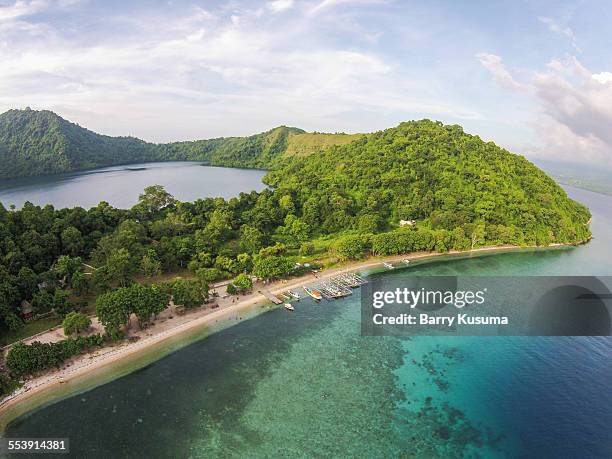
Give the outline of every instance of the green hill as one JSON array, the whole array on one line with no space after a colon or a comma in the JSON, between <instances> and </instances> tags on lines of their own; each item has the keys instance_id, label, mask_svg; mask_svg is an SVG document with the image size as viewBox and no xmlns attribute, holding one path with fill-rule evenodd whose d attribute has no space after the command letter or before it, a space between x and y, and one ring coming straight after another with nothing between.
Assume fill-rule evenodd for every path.
<instances>
[{"instance_id":1,"label":"green hill","mask_svg":"<svg viewBox=\"0 0 612 459\"><path fill-rule=\"evenodd\" d=\"M586 240L590 234L587 224L589 213L585 207L568 198L564 190L543 172L523 157L513 154L479 138L465 133L460 126L449 126L427 120L401 123L398 127L363 136L348 145L330 147L315 155L297 156L285 160L281 166L267 175L265 180L277 193L291 195L294 202L302 203L300 212L310 226L329 233L349 228L360 228L373 232L397 226L400 220L416 220L421 227L456 232L440 236L449 238L445 247L457 245L449 239L471 236L478 225L482 225L488 241L498 243L543 245L556 242L573 242Z\"/></svg>"},{"instance_id":2,"label":"green hill","mask_svg":"<svg viewBox=\"0 0 612 459\"><path fill-rule=\"evenodd\" d=\"M325 146L345 143L355 137L344 134L310 134L298 128L281 126L266 132L246 137L233 137L160 144L148 143L134 137L112 137L98 134L66 120L51 111L10 110L0 115L0 178L53 174L113 165L152 161L179 160L192 160L207 161L212 165L234 167L259 168L271 168L281 156L296 154L302 155L316 151Z\"/></svg>"},{"instance_id":3,"label":"green hill","mask_svg":"<svg viewBox=\"0 0 612 459\"><path fill-rule=\"evenodd\" d=\"M98 134L72 123L49 111L10 110L0 115L0 178L58 173L123 163L145 161L156 157L152 146L138 139L129 137L111 137Z\"/></svg>"},{"instance_id":4,"label":"green hill","mask_svg":"<svg viewBox=\"0 0 612 459\"><path fill-rule=\"evenodd\" d=\"M281 126L266 132L246 137L234 137L192 141L193 142L177 142L159 146L161 156L167 159L198 160L208 161L211 165L220 166L254 168L269 168L287 149L291 139L297 135L302 135L306 132L297 128Z\"/></svg>"}]
</instances>

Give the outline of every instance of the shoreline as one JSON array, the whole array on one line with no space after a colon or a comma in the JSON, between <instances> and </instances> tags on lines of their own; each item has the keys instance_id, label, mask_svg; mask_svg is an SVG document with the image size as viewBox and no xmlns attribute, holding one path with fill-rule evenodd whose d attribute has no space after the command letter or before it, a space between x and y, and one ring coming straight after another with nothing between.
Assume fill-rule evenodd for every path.
<instances>
[{"instance_id":1,"label":"shoreline","mask_svg":"<svg viewBox=\"0 0 612 459\"><path fill-rule=\"evenodd\" d=\"M64 364L62 369L53 370L29 380L12 395L0 401L0 433L13 420L44 405L109 382L157 360L189 344L242 321L278 307L271 304L257 289L265 288L275 295L287 290L295 289L343 273L382 267L383 262L400 262L404 259L415 260L426 260L447 257L465 257L495 253L564 249L576 244L553 244L545 247L495 246L489 246L463 251L452 250L446 253L422 252L386 257L375 257L349 262L340 266L320 271L317 279L310 274L265 285L260 284L254 285L253 292L219 309L198 309L175 319L171 316L163 322L172 322L175 326L150 328L138 331L139 340L135 341L124 340L116 345L103 347L92 352L79 355ZM112 369L120 366L124 368L111 376ZM193 334L193 341L184 340L189 333ZM409 265L396 267L400 269L410 268ZM140 356L145 362L136 362ZM106 375L99 374L107 371Z\"/></svg>"}]
</instances>

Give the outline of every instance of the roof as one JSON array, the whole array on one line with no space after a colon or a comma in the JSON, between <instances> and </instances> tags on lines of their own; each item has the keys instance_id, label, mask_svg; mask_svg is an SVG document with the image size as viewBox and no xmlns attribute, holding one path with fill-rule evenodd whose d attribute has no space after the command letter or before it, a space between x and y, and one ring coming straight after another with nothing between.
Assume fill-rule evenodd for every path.
<instances>
[{"instance_id":1,"label":"roof","mask_svg":"<svg viewBox=\"0 0 612 459\"><path fill-rule=\"evenodd\" d=\"M24 300L21 303L20 307L22 314L28 314L33 312L33 308L31 304L28 301Z\"/></svg>"}]
</instances>

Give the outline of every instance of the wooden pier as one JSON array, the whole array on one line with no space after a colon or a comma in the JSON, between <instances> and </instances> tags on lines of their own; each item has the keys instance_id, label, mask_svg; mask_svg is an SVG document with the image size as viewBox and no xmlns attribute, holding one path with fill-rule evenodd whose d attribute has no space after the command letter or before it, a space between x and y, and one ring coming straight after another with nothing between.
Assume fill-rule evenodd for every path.
<instances>
[{"instance_id":1,"label":"wooden pier","mask_svg":"<svg viewBox=\"0 0 612 459\"><path fill-rule=\"evenodd\" d=\"M270 290L263 289L265 290L259 290L259 292L269 300L275 304L280 304L284 303L284 301L280 299L269 291Z\"/></svg>"}]
</instances>

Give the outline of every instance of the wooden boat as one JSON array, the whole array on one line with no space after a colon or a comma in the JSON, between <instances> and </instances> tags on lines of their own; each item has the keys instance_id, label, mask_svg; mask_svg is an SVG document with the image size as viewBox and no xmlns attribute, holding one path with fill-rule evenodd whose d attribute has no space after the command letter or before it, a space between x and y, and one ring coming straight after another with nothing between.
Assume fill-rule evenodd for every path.
<instances>
[{"instance_id":1,"label":"wooden boat","mask_svg":"<svg viewBox=\"0 0 612 459\"><path fill-rule=\"evenodd\" d=\"M387 262L383 262L384 267L386 267L388 269L394 269L394 267L391 263Z\"/></svg>"},{"instance_id":2,"label":"wooden boat","mask_svg":"<svg viewBox=\"0 0 612 459\"><path fill-rule=\"evenodd\" d=\"M289 303L285 303L284 306L284 308L290 311L294 311L294 307Z\"/></svg>"},{"instance_id":3,"label":"wooden boat","mask_svg":"<svg viewBox=\"0 0 612 459\"><path fill-rule=\"evenodd\" d=\"M309 288L304 286L303 288L306 293L315 300L318 301L320 301L323 297L321 293L317 290L313 289L309 289Z\"/></svg>"}]
</instances>

